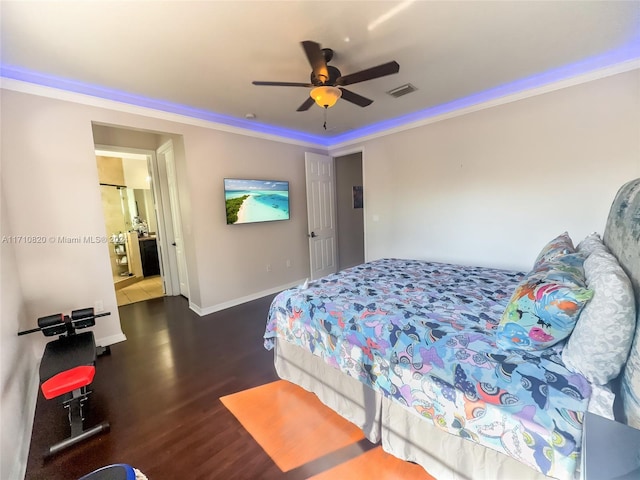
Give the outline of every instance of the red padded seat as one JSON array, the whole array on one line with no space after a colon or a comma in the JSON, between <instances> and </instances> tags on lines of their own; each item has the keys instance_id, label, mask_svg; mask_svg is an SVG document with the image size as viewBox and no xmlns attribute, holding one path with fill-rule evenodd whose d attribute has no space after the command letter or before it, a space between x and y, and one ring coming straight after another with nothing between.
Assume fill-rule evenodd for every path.
<instances>
[{"instance_id":1,"label":"red padded seat","mask_svg":"<svg viewBox=\"0 0 640 480\"><path fill-rule=\"evenodd\" d=\"M88 385L92 382L95 374L95 366L79 366L59 373L43 383L41 387L43 393L46 399L51 399Z\"/></svg>"}]
</instances>

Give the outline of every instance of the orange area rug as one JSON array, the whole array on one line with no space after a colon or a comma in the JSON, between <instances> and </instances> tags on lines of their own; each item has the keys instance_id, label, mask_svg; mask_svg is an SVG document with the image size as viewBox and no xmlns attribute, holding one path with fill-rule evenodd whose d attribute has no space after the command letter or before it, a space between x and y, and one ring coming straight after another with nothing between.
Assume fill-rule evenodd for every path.
<instances>
[{"instance_id":1,"label":"orange area rug","mask_svg":"<svg viewBox=\"0 0 640 480\"><path fill-rule=\"evenodd\" d=\"M364 435L361 430L321 403L316 396L295 385L283 380L274 382L219 398L284 473L363 439Z\"/></svg>"},{"instance_id":2,"label":"orange area rug","mask_svg":"<svg viewBox=\"0 0 640 480\"><path fill-rule=\"evenodd\" d=\"M355 458L339 465L318 475L313 476L308 480L334 480L338 479L361 480L436 480L431 476L422 468L418 465L403 461L383 451L381 446L379 446L362 454Z\"/></svg>"},{"instance_id":3,"label":"orange area rug","mask_svg":"<svg viewBox=\"0 0 640 480\"><path fill-rule=\"evenodd\" d=\"M231 412L284 473L292 470L364 439L362 431L326 406L313 394L287 381L279 380L274 382L219 398L226 408ZM436 480L420 466L400 460L385 452L378 446L319 474L312 476L307 480L334 480L339 479L360 480Z\"/></svg>"}]
</instances>

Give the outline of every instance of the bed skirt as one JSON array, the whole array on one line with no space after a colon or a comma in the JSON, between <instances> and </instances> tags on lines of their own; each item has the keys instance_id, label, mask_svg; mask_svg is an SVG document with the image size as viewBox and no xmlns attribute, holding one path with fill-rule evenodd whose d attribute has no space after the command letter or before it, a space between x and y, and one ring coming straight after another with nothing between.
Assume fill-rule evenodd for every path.
<instances>
[{"instance_id":1,"label":"bed skirt","mask_svg":"<svg viewBox=\"0 0 640 480\"><path fill-rule=\"evenodd\" d=\"M501 480L515 478L522 480L542 480L548 477L506 455L437 429L433 424L422 420L417 414L384 397L365 385L325 363L322 359L299 347L278 339L275 348L274 362L278 376L295 384L317 395L324 404L363 430L366 437L374 443L381 441L383 449L396 457L419 464L436 479L469 480Z\"/></svg>"},{"instance_id":2,"label":"bed skirt","mask_svg":"<svg viewBox=\"0 0 640 480\"><path fill-rule=\"evenodd\" d=\"M276 346L274 355L276 371L279 377L300 386L306 390L315 394L323 403L349 421L359 427L371 442L376 443L381 440L381 408L382 396L369 387L326 364L322 359L308 352L297 346L278 340Z\"/></svg>"}]
</instances>

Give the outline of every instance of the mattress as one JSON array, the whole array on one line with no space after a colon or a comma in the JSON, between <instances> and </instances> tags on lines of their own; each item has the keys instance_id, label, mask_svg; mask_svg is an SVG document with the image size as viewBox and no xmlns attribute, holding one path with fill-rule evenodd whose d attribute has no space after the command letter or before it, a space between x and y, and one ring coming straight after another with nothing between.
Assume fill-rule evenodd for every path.
<instances>
[{"instance_id":1,"label":"mattress","mask_svg":"<svg viewBox=\"0 0 640 480\"><path fill-rule=\"evenodd\" d=\"M587 407L591 387L582 376L571 373L564 367L556 349L549 349L537 355L518 351L505 352L496 347L494 333L511 294L524 275L520 272L410 260L385 259L365 264L310 283L307 287L288 290L278 295L271 306L264 343L269 349L277 338L306 349L329 365L368 386L382 396L411 411L438 429L510 456L538 471L559 478L573 478L580 451L582 416Z\"/></svg>"}]
</instances>

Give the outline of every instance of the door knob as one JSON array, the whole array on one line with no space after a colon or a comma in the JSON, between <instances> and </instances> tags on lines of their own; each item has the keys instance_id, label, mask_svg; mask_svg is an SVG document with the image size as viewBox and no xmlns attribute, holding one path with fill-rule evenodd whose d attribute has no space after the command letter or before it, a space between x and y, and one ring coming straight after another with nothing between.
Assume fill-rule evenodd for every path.
<instances>
[{"instance_id":1,"label":"door knob","mask_svg":"<svg viewBox=\"0 0 640 480\"><path fill-rule=\"evenodd\" d=\"M309 236L309 237L314 238L318 236L316 235L315 232L312 231Z\"/></svg>"},{"instance_id":2,"label":"door knob","mask_svg":"<svg viewBox=\"0 0 640 480\"><path fill-rule=\"evenodd\" d=\"M178 245L174 242L172 242L172 246L174 246L174 247Z\"/></svg>"}]
</instances>

